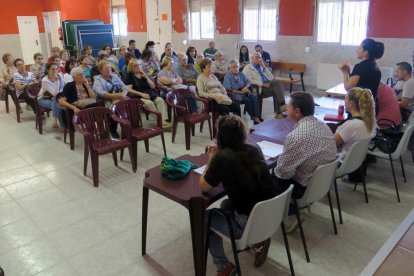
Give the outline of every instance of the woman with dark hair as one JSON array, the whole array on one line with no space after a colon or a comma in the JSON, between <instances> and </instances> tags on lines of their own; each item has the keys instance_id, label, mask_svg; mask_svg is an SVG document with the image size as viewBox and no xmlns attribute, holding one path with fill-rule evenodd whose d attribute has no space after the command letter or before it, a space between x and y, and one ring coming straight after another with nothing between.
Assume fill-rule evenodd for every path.
<instances>
[{"instance_id":1,"label":"woman with dark hair","mask_svg":"<svg viewBox=\"0 0 414 276\"><path fill-rule=\"evenodd\" d=\"M197 51L195 47L191 46L189 48L188 46L188 50L187 48L186 54L188 58L188 64L193 64L194 66L196 55L197 57Z\"/></svg>"},{"instance_id":2,"label":"woman with dark hair","mask_svg":"<svg viewBox=\"0 0 414 276\"><path fill-rule=\"evenodd\" d=\"M256 146L246 143L247 129L241 118L236 116L222 116L218 123L217 144L210 144L208 147L208 154L209 160L206 168L200 179L200 187L202 191L207 192L221 184L229 197L222 202L220 208L222 212L229 213L232 221L231 225L236 239L240 238L243 232L249 217L251 211L257 203L274 197L275 195L273 188L272 179L262 153L260 149ZM217 269L217 275L231 275L235 270L235 266L229 262L224 253L222 238L214 232L209 232L209 250L212 256ZM225 218L218 213L213 211L207 211L211 213L211 226L227 236L229 236L229 230ZM254 246L256 251L255 266L260 267L265 261L270 243L270 239Z\"/></svg>"},{"instance_id":3,"label":"woman with dark hair","mask_svg":"<svg viewBox=\"0 0 414 276\"><path fill-rule=\"evenodd\" d=\"M142 52L141 61L142 59L143 64L142 64L144 72L151 78L154 80L160 70L160 64L156 60L155 52L154 52L149 49L144 49Z\"/></svg>"},{"instance_id":4,"label":"woman with dark hair","mask_svg":"<svg viewBox=\"0 0 414 276\"><path fill-rule=\"evenodd\" d=\"M106 51L107 52L108 58L107 60L111 61L116 65L118 66L118 60L116 56L113 52L112 47L108 44L107 44L103 46L102 50Z\"/></svg>"},{"instance_id":5,"label":"woman with dark hair","mask_svg":"<svg viewBox=\"0 0 414 276\"><path fill-rule=\"evenodd\" d=\"M91 68L89 66L89 57L85 55L79 57L79 64L81 65L77 66L82 69L84 73L84 75L87 79L91 79Z\"/></svg>"},{"instance_id":6,"label":"woman with dark hair","mask_svg":"<svg viewBox=\"0 0 414 276\"><path fill-rule=\"evenodd\" d=\"M249 56L249 52L247 46L243 45L240 48L239 55L240 71L242 71L245 65L250 63Z\"/></svg>"},{"instance_id":7,"label":"woman with dark hair","mask_svg":"<svg viewBox=\"0 0 414 276\"><path fill-rule=\"evenodd\" d=\"M152 52L152 59L159 64L160 62L160 58L159 58L157 53L155 49L155 42L153 41L148 41L145 46L144 50L148 50ZM141 58L142 60L142 57Z\"/></svg>"},{"instance_id":8,"label":"woman with dark hair","mask_svg":"<svg viewBox=\"0 0 414 276\"><path fill-rule=\"evenodd\" d=\"M381 79L381 72L376 62L376 60L381 58L384 53L384 44L375 40L370 38L367 38L362 41L360 46L356 49L357 58L362 61L355 65L351 74L350 69L350 64L347 62L342 62L339 67L343 74L343 79L344 85L346 90L356 87L365 88L370 89L375 100L376 100L378 87Z\"/></svg>"},{"instance_id":9,"label":"woman with dark hair","mask_svg":"<svg viewBox=\"0 0 414 276\"><path fill-rule=\"evenodd\" d=\"M75 69L73 68L78 67L78 61L74 59L70 59L66 60L64 68L65 68L65 72L66 72L63 77L64 77L64 80L65 84L69 82L73 81L73 78L71 74L72 69ZM83 72L83 69L82 70Z\"/></svg>"}]
</instances>

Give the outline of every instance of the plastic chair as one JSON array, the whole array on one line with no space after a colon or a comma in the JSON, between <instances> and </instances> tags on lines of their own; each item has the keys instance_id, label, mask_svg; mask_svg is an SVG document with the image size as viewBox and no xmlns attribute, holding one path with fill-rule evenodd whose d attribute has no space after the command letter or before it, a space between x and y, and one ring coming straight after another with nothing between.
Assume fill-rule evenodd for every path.
<instances>
[{"instance_id":1,"label":"plastic chair","mask_svg":"<svg viewBox=\"0 0 414 276\"><path fill-rule=\"evenodd\" d=\"M255 205L250 214L245 228L241 238L237 240L235 239L229 215L220 211L220 209L212 209L208 221L208 229L221 237L227 242L231 243L235 262L238 276L241 276L240 263L239 265L238 253L250 249L252 245L259 243L269 238L281 227L287 254L291 273L291 275L295 275L288 242L283 219L288 214L289 206L293 185L289 185L291 186L283 193L271 199L259 202ZM211 214L213 212L217 212L226 217L229 229L230 237L211 227L210 228ZM207 236L207 246L208 244L208 234Z\"/></svg>"},{"instance_id":2,"label":"plastic chair","mask_svg":"<svg viewBox=\"0 0 414 276\"><path fill-rule=\"evenodd\" d=\"M31 97L34 101L36 118L35 122L36 126L36 129L38 129L40 135L41 134L43 133L43 114L47 112L48 116L51 109L41 107L38 103L38 102L37 98L41 88L41 83L36 83L29 85L26 89L26 90L30 98Z\"/></svg>"},{"instance_id":3,"label":"plastic chair","mask_svg":"<svg viewBox=\"0 0 414 276\"><path fill-rule=\"evenodd\" d=\"M20 117L21 108L20 103L25 103L25 100L23 99L18 99L17 96L15 88L14 89L13 79L11 79L5 89L6 94L5 97L5 102L6 112L9 113L9 96L11 97L13 102L15 105L16 114L17 122L19 123L21 122Z\"/></svg>"},{"instance_id":4,"label":"plastic chair","mask_svg":"<svg viewBox=\"0 0 414 276\"><path fill-rule=\"evenodd\" d=\"M112 153L115 166L118 166L116 150L117 151L128 147L130 155L133 172L135 167L132 153L131 144L127 139L112 139L110 136L108 121L112 114L110 110L104 107L98 107L94 108L91 108L80 111L73 116L73 124L75 129L79 132L84 135L85 144L84 153L84 175L86 175L89 152L91 153L91 160L94 186L99 187L99 164L98 156L103 154Z\"/></svg>"},{"instance_id":5,"label":"plastic chair","mask_svg":"<svg viewBox=\"0 0 414 276\"><path fill-rule=\"evenodd\" d=\"M74 150L75 143L75 139L74 134L75 136L75 131L72 123L73 119L74 111L70 109L65 107L61 107L61 109L65 112L66 122L65 126L64 127L64 142L66 145L67 139L67 135L69 132L69 139L70 149L73 150Z\"/></svg>"},{"instance_id":6,"label":"plastic chair","mask_svg":"<svg viewBox=\"0 0 414 276\"><path fill-rule=\"evenodd\" d=\"M167 104L172 107L174 117L173 124L172 143L174 143L179 122L183 122L185 129L185 135L186 149L190 151L191 131L193 136L195 135L195 124L199 123L203 123L204 121L208 121L208 123L210 134L210 138L212 141L211 117L208 108L201 112L202 113L191 114L188 107L187 98L193 95L188 89L177 89L172 91L167 94ZM208 104L208 99L203 99L199 97L194 98L203 103L204 103L205 108Z\"/></svg>"},{"instance_id":7,"label":"plastic chair","mask_svg":"<svg viewBox=\"0 0 414 276\"><path fill-rule=\"evenodd\" d=\"M400 198L394 169L393 160L395 160L399 159L401 165L404 181L406 184L406 177L403 163L402 159L402 155L407 151L409 141L413 132L414 124L411 124L406 128L402 137L397 147L393 153L387 154L380 151L376 148L372 149L368 149L368 154L381 158L387 159L387 157L390 161L391 168L393 176L394 183L397 196L398 202L400 202ZM387 142L386 138L383 142Z\"/></svg>"},{"instance_id":8,"label":"plastic chair","mask_svg":"<svg viewBox=\"0 0 414 276\"><path fill-rule=\"evenodd\" d=\"M301 237L305 252L307 262L310 262L309 254L307 248L305 237L302 225L300 218L300 209L306 208L311 204L321 199L327 194L334 230L335 236L337 233L337 229L333 209L332 203L330 195L330 188L335 175L335 171L337 167L338 160L333 161L333 162L317 167L313 174L310 182L307 187L305 192L302 198L293 200L296 207L296 216L298 223L300 231Z\"/></svg>"},{"instance_id":9,"label":"plastic chair","mask_svg":"<svg viewBox=\"0 0 414 276\"><path fill-rule=\"evenodd\" d=\"M343 224L342 215L340 204L339 195L337 185L337 179L347 175L353 172L359 168L363 177L363 186L366 203L368 203L368 197L366 188L365 177L365 170L361 167L364 162L367 154L369 144L372 139L366 139L354 143L346 154L342 161L338 161L341 163L340 167L336 169L334 183L336 197L339 217L340 219L340 223ZM356 182L355 187L356 189Z\"/></svg>"},{"instance_id":10,"label":"plastic chair","mask_svg":"<svg viewBox=\"0 0 414 276\"><path fill-rule=\"evenodd\" d=\"M122 138L124 138L131 142L131 146L134 160L134 172L137 168L137 141L144 141L146 150L146 152L149 152L149 139L157 136L161 136L162 144L164 152L164 156L167 156L164 137L164 131L162 127L162 120L160 112L149 110L141 100L137 99L130 99L128 100L120 101L112 106L112 110L115 115L113 119L121 124L122 130ZM157 125L155 128L143 127L142 121L141 112L151 113L156 115L157 119ZM123 150L121 150L121 161L123 158Z\"/></svg>"}]
</instances>

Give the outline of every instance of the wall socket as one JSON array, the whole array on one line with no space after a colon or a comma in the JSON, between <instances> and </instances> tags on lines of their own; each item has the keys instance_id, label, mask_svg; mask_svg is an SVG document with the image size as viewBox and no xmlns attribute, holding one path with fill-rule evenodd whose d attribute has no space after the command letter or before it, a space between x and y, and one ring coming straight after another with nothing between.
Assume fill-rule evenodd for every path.
<instances>
[{"instance_id":1,"label":"wall socket","mask_svg":"<svg viewBox=\"0 0 414 276\"><path fill-rule=\"evenodd\" d=\"M311 52L311 48L308 46L309 47L305 47L305 53L310 53Z\"/></svg>"}]
</instances>

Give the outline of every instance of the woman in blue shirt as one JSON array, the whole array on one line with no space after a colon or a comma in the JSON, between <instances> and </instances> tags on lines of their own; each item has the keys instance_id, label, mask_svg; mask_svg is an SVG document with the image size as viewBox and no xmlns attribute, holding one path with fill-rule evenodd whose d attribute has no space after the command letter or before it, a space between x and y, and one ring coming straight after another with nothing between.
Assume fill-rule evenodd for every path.
<instances>
[{"instance_id":1,"label":"woman in blue shirt","mask_svg":"<svg viewBox=\"0 0 414 276\"><path fill-rule=\"evenodd\" d=\"M234 94L234 100L239 102L245 104L247 113L250 115L255 125L260 124L263 120L261 117L259 105L257 96L253 95L250 91L249 86L250 88L251 83L242 72L239 72L239 62L236 60L230 60L230 71L225 75L224 79L223 84L226 90L231 90Z\"/></svg>"}]
</instances>

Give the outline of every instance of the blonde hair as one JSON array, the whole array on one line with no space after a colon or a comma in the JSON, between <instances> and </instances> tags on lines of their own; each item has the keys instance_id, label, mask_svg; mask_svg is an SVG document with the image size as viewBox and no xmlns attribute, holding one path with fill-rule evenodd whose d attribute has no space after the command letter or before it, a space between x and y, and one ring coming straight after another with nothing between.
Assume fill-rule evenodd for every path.
<instances>
[{"instance_id":1,"label":"blonde hair","mask_svg":"<svg viewBox=\"0 0 414 276\"><path fill-rule=\"evenodd\" d=\"M141 65L139 64L142 64L138 61L140 60L135 59L131 59L128 64L127 67L127 73L129 73L133 72L133 71L135 64Z\"/></svg>"},{"instance_id":2,"label":"blonde hair","mask_svg":"<svg viewBox=\"0 0 414 276\"><path fill-rule=\"evenodd\" d=\"M178 53L178 59L180 63L182 60L188 60L188 59L187 55L186 55L182 53Z\"/></svg>"},{"instance_id":3,"label":"blonde hair","mask_svg":"<svg viewBox=\"0 0 414 276\"><path fill-rule=\"evenodd\" d=\"M171 62L174 60L170 57L164 57L164 58L161 64L161 68L163 68L169 64L169 62Z\"/></svg>"},{"instance_id":4,"label":"blonde hair","mask_svg":"<svg viewBox=\"0 0 414 276\"><path fill-rule=\"evenodd\" d=\"M103 66L110 65L110 64L109 62L105 60L101 60L101 62L100 60L97 66L98 70L100 71L105 67Z\"/></svg>"},{"instance_id":5,"label":"blonde hair","mask_svg":"<svg viewBox=\"0 0 414 276\"><path fill-rule=\"evenodd\" d=\"M361 113L362 120L363 120L368 131L368 132L372 132L375 125L375 105L373 97L370 89L365 89L356 87L349 90L348 95L348 99L353 101L356 105L357 110Z\"/></svg>"}]
</instances>

